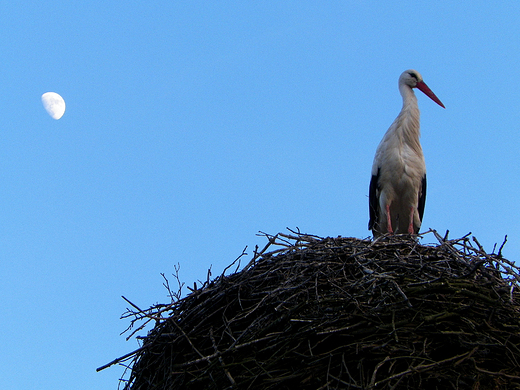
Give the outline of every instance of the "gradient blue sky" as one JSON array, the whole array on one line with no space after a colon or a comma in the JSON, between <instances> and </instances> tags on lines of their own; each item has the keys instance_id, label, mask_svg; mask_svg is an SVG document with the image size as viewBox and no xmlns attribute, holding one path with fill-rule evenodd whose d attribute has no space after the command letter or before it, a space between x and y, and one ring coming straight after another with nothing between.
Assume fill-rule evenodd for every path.
<instances>
[{"instance_id":1,"label":"gradient blue sky","mask_svg":"<svg viewBox=\"0 0 520 390\"><path fill-rule=\"evenodd\" d=\"M488 251L507 234L506 257L517 261L520 245L518 194L520 47L520 2L415 2L299 1L281 2L245 1L127 2L4 2L0 7L1 130L0 135L0 298L3 315L0 327L2 389L116 389L123 368L116 366L98 373L94 369L138 347L137 342L119 335L129 323L119 318L128 305L120 298L122 294L141 307L169 301L160 273L171 275L180 263L180 278L189 285L206 278L208 267L218 276L244 249L266 244L256 232L278 233L287 227L322 236L368 237L368 187L373 156L380 139L402 107L396 81L403 70L415 68L446 106L445 111L418 91L422 123L422 142L428 168L428 190L423 229L450 230L452 238L473 232ZM39 98L47 90L61 94L67 102L67 112L58 122L47 116Z\"/></svg>"}]
</instances>

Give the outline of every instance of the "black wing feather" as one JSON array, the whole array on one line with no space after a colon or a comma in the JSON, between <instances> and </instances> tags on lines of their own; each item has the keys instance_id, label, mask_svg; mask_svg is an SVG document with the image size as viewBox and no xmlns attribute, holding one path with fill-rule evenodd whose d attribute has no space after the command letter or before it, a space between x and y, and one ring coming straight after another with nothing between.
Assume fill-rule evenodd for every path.
<instances>
[{"instance_id":1,"label":"black wing feather","mask_svg":"<svg viewBox=\"0 0 520 390\"><path fill-rule=\"evenodd\" d=\"M426 176L425 174L422 180L422 189L420 193L419 194L418 204L418 208L419 216L422 223L423 218L426 196L426 189L427 185Z\"/></svg>"},{"instance_id":2,"label":"black wing feather","mask_svg":"<svg viewBox=\"0 0 520 390\"><path fill-rule=\"evenodd\" d=\"M378 222L379 216L379 201L377 195L377 191L379 183L380 168L379 168L376 175L372 175L369 188L369 215L370 217L368 225L368 230L373 230Z\"/></svg>"}]
</instances>

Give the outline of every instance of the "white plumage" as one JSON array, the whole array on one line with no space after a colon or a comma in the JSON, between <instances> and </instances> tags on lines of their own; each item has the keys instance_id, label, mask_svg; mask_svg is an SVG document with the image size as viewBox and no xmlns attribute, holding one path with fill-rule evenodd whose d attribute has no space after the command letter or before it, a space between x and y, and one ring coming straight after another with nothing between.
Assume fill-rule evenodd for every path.
<instances>
[{"instance_id":1,"label":"white plumage","mask_svg":"<svg viewBox=\"0 0 520 390\"><path fill-rule=\"evenodd\" d=\"M424 82L421 75L416 70L407 70L400 75L398 86L403 99L403 108L384 136L377 149L372 168L372 174L369 191L369 204L370 218L368 228L377 236L386 233L401 233L418 234L421 224L424 210L426 191L426 168L422 148L419 141L420 133L420 114L413 88L418 88L438 104L444 108L443 104Z\"/></svg>"}]
</instances>

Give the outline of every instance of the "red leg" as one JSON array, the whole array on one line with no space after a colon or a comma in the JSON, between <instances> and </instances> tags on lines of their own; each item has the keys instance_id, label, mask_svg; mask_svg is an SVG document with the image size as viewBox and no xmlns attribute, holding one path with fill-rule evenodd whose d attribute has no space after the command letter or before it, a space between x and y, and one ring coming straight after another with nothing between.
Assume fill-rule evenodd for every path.
<instances>
[{"instance_id":1,"label":"red leg","mask_svg":"<svg viewBox=\"0 0 520 390\"><path fill-rule=\"evenodd\" d=\"M387 227L388 233L393 234L393 231L391 221L391 217L390 213L389 204L387 204L386 207L387 225Z\"/></svg>"},{"instance_id":2,"label":"red leg","mask_svg":"<svg viewBox=\"0 0 520 390\"><path fill-rule=\"evenodd\" d=\"M410 214L410 219L409 223L408 232L409 234L413 234L415 233L414 230L413 222L414 220L414 207L411 207Z\"/></svg>"}]
</instances>

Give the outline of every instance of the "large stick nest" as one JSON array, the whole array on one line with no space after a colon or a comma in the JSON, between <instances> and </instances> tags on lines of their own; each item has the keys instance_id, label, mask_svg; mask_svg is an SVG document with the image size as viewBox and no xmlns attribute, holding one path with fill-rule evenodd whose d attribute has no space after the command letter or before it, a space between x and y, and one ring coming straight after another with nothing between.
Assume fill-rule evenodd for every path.
<instances>
[{"instance_id":1,"label":"large stick nest","mask_svg":"<svg viewBox=\"0 0 520 390\"><path fill-rule=\"evenodd\" d=\"M407 237L384 238L374 241L351 238L323 238L295 233L268 236L269 244L241 271L206 282L187 296L166 305L156 305L144 311L134 306L127 314L135 317L132 322L156 320L155 328L144 338L141 348L113 362L132 359L130 376L125 387L132 390L175 389L445 389L520 389L520 304L517 288L520 278L517 267L498 253L487 254L473 237L449 240L432 231L440 244L427 246ZM266 248L277 244L279 248L267 254Z\"/></svg>"}]
</instances>

